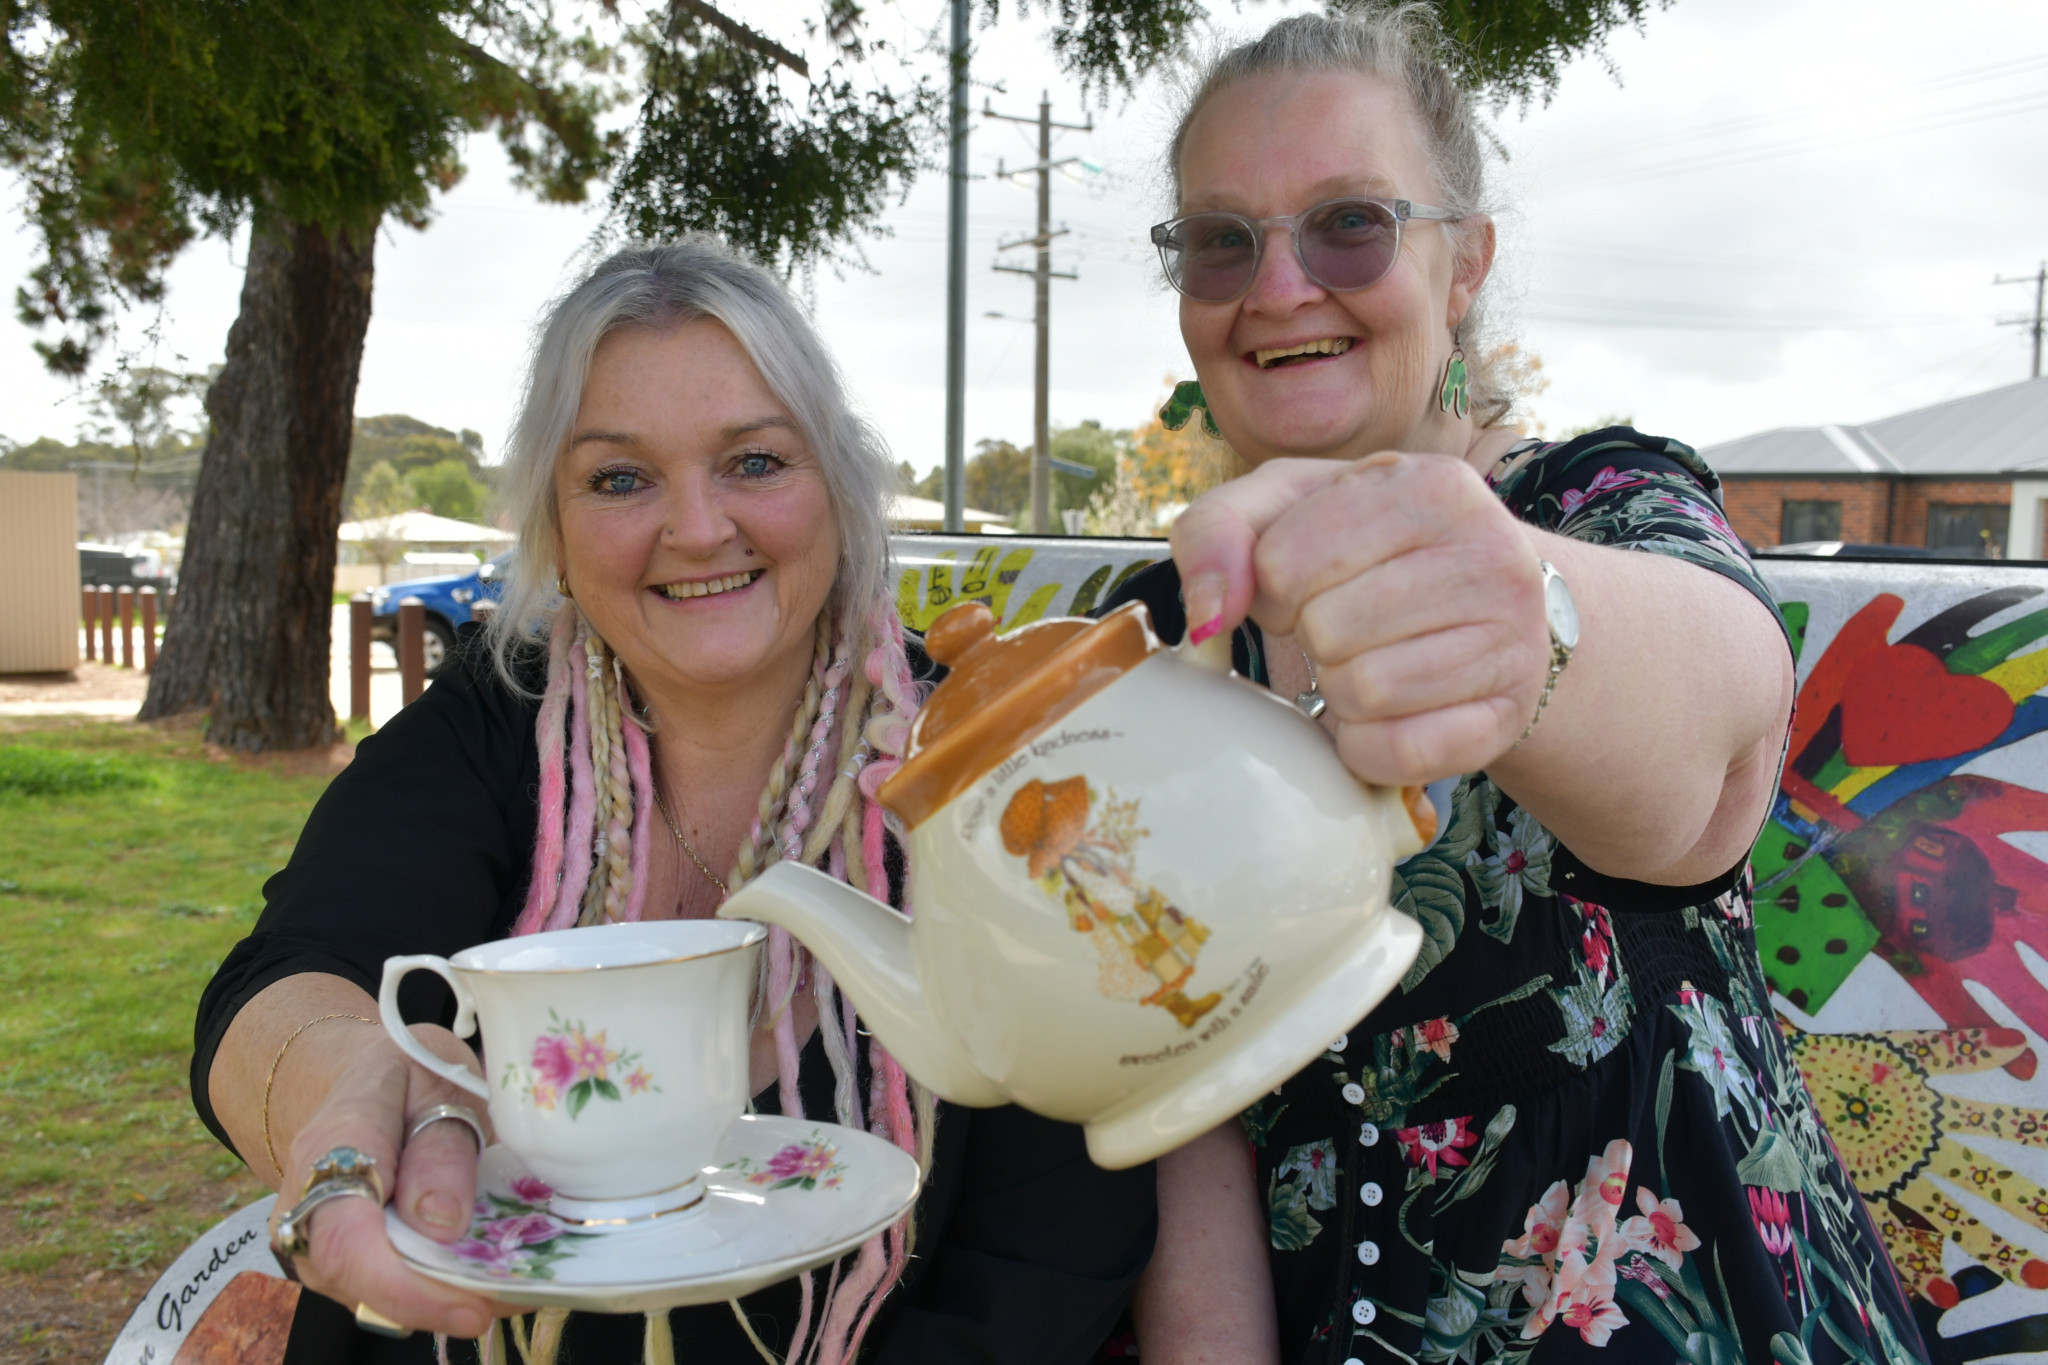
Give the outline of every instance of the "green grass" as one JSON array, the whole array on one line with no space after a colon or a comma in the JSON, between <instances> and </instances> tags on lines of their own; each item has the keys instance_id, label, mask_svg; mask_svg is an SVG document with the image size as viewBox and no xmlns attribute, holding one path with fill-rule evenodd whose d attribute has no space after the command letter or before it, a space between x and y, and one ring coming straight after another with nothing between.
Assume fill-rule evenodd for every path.
<instances>
[{"instance_id":1,"label":"green grass","mask_svg":"<svg viewBox=\"0 0 2048 1365\"><path fill-rule=\"evenodd\" d=\"M17 745L0 749L0 796L50 797L150 785L149 776L121 758L103 754L94 755Z\"/></svg>"},{"instance_id":2,"label":"green grass","mask_svg":"<svg viewBox=\"0 0 2048 1365\"><path fill-rule=\"evenodd\" d=\"M218 962L255 921L262 883L287 857L305 816L328 779L228 761L206 753L197 734L116 723L0 734L0 1271L48 1273L158 1269L224 1212L262 1194L264 1188L202 1128L191 1109L187 1078L196 1001Z\"/></svg>"}]
</instances>

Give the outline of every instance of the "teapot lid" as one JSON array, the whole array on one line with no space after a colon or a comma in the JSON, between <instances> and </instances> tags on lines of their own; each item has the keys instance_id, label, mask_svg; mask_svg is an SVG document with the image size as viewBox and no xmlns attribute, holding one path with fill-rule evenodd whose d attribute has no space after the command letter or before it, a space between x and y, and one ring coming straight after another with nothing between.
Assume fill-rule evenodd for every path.
<instances>
[{"instance_id":1,"label":"teapot lid","mask_svg":"<svg viewBox=\"0 0 2048 1365\"><path fill-rule=\"evenodd\" d=\"M1134 601L1097 620L1064 617L1042 620L996 637L994 613L977 601L954 606L934 622L924 639L928 655L950 669L913 720L903 764L879 789L879 800L912 828L966 790L1035 737L1162 648L1143 603Z\"/></svg>"}]
</instances>

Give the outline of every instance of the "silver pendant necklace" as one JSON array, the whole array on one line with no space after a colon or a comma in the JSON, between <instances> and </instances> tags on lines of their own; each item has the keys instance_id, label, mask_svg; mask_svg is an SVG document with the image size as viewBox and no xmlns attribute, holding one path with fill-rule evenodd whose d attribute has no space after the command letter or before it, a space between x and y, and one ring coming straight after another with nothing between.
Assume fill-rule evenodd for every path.
<instances>
[{"instance_id":1,"label":"silver pendant necklace","mask_svg":"<svg viewBox=\"0 0 2048 1365\"><path fill-rule=\"evenodd\" d=\"M1327 707L1326 699L1320 694L1318 675L1315 665L1302 647L1297 643L1309 675L1309 687L1295 696L1294 703L1301 712L1312 721L1318 719Z\"/></svg>"}]
</instances>

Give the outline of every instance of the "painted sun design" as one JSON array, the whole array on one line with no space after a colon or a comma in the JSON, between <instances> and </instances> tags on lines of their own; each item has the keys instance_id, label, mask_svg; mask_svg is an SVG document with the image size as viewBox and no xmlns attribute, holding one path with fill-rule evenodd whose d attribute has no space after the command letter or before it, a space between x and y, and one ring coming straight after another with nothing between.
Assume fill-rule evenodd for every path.
<instances>
[{"instance_id":1,"label":"painted sun design","mask_svg":"<svg viewBox=\"0 0 2048 1365\"><path fill-rule=\"evenodd\" d=\"M2048 1234L2048 1191L1961 1141L1971 1134L2034 1147L2048 1147L2048 1112L1961 1098L1933 1088L1932 1077L1983 1071L2007 1065L2029 1050L2025 1035L2014 1029L1984 1028L1854 1034L1810 1034L1787 1027L1786 1034L1817 1109L1908 1288L1945 1310L1959 1302L1959 1291L1941 1270L1944 1240L2007 1280L2027 1288L2048 1289L2048 1260L1988 1229L1936 1183L1937 1179L1972 1192Z\"/></svg>"}]
</instances>

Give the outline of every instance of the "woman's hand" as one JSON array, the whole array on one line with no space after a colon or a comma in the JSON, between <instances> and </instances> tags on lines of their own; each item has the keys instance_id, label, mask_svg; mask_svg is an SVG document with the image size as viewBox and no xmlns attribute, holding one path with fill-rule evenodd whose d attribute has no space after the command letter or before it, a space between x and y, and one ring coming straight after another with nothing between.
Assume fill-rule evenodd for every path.
<instances>
[{"instance_id":1,"label":"woman's hand","mask_svg":"<svg viewBox=\"0 0 2048 1365\"><path fill-rule=\"evenodd\" d=\"M462 1105L489 1122L476 1098L409 1061L374 1022L379 1006L358 985L337 975L305 973L276 980L244 1004L228 1027L209 1070L207 1092L216 1117L257 1176L273 1183L279 1194L274 1220L296 1203L314 1165L336 1147L349 1146L374 1159L385 1191L408 1226L435 1240L451 1244L465 1232L476 1186L477 1140L465 1124L437 1121L406 1142L406 1134L422 1113L442 1103ZM418 1275L404 1264L387 1237L383 1209L365 1198L330 1199L309 1215L307 1254L295 1258L295 1271L307 1286L353 1309L362 1304L407 1328L478 1337L493 1318L514 1311ZM412 1032L434 1054L474 1069L471 1050L445 1028L421 1025Z\"/></svg>"},{"instance_id":2,"label":"woman's hand","mask_svg":"<svg viewBox=\"0 0 2048 1365\"><path fill-rule=\"evenodd\" d=\"M1174 524L1170 538L1184 586L1191 640L1234 627L1250 613L1267 632L1294 636L1318 665L1320 689L1337 721L1338 753L1363 781L1413 785L1486 767L1512 746L1536 710L1550 655L1538 554L1527 532L1464 461L1444 456L1380 453L1356 462L1276 459L1197 500Z\"/></svg>"},{"instance_id":3,"label":"woman's hand","mask_svg":"<svg viewBox=\"0 0 2048 1365\"><path fill-rule=\"evenodd\" d=\"M1236 625L1251 613L1267 631L1292 636L1316 662L1342 760L1363 781L1407 785L1480 770L1591 868L1613 877L1677 886L1700 885L1726 872L1745 856L1770 801L1793 694L1791 655L1767 605L1728 577L1669 556L1585 543L1521 524L1486 487L1473 465L1447 456L1380 453L1356 462L1277 459L1199 499L1172 527L1192 640ZM1577 604L1580 639L1532 733L1551 654L1539 563L1548 560L1561 572Z\"/></svg>"},{"instance_id":4,"label":"woman's hand","mask_svg":"<svg viewBox=\"0 0 2048 1365\"><path fill-rule=\"evenodd\" d=\"M327 1052L319 1060L332 1066L332 1082L290 1142L278 1212L286 1209L316 1163L335 1147L348 1146L373 1158L400 1218L411 1228L441 1243L453 1243L466 1231L476 1187L478 1153L474 1134L460 1122L435 1122L407 1142L405 1135L420 1114L440 1103L464 1105L488 1123L474 1097L405 1059L381 1032L357 1027L345 1039L329 1038ZM309 1253L295 1260L303 1284L349 1307L364 1305L408 1327L468 1338L480 1335L493 1317L512 1311L420 1275L403 1263L388 1238L383 1209L359 1198L326 1201L310 1218ZM472 1052L445 1029L415 1025L414 1034L435 1054L476 1068Z\"/></svg>"}]
</instances>

